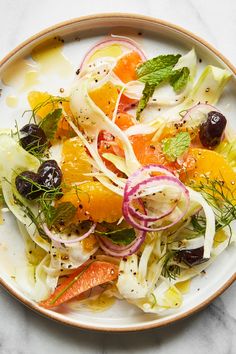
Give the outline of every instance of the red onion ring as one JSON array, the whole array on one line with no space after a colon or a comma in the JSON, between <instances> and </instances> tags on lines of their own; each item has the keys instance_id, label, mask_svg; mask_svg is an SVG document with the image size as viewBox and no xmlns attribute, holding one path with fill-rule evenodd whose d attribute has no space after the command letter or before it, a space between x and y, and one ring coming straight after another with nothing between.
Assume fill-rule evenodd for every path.
<instances>
[{"instance_id":1,"label":"red onion ring","mask_svg":"<svg viewBox=\"0 0 236 354\"><path fill-rule=\"evenodd\" d=\"M130 244L126 246L120 246L115 244L107 238L101 236L97 236L100 248L107 254L112 256L121 257L126 257L131 255L136 252L144 241L146 236L146 232L144 231L137 230L138 235L137 236L135 240ZM140 205L144 208L144 212L145 214L145 209L143 205L142 201L138 201ZM147 226L147 223L144 219L143 224L145 226Z\"/></svg>"},{"instance_id":2,"label":"red onion ring","mask_svg":"<svg viewBox=\"0 0 236 354\"><path fill-rule=\"evenodd\" d=\"M120 44L132 50L132 51L136 51L140 56L143 61L147 60L146 56L143 51L139 47L136 42L130 39L120 38L114 38L110 37L106 39L99 42L95 45L88 51L83 59L81 64L80 67L80 71L81 73L84 67L87 63L89 59L96 51L105 47L109 44L111 45L116 44Z\"/></svg>"},{"instance_id":3,"label":"red onion ring","mask_svg":"<svg viewBox=\"0 0 236 354\"><path fill-rule=\"evenodd\" d=\"M154 173L156 172L161 173L164 175L170 176L174 176L172 172L164 166L155 164L148 164L150 165L143 166L133 173L129 178L125 186L124 194L128 193L130 189L134 186L150 177L151 177L150 173Z\"/></svg>"},{"instance_id":4,"label":"red onion ring","mask_svg":"<svg viewBox=\"0 0 236 354\"><path fill-rule=\"evenodd\" d=\"M210 112L211 111L215 111L220 112L219 109L212 105L204 103L201 103L197 104L188 109L185 115L183 116L182 121L186 121L186 122L191 118L191 114L196 111L200 109L204 109L206 110L206 114ZM205 113L204 111L203 113Z\"/></svg>"},{"instance_id":5,"label":"red onion ring","mask_svg":"<svg viewBox=\"0 0 236 354\"><path fill-rule=\"evenodd\" d=\"M129 182L127 182L128 186L125 190L123 204L122 208L124 217L128 223L132 225L135 228L144 231L158 231L166 229L172 226L182 219L186 213L188 209L189 205L189 193L187 189L177 178L172 175L166 175L164 176L154 176L147 179L132 186L133 187L129 186ZM184 209L177 219L173 222L165 226L161 226L157 228L148 227L147 225L143 225L137 222L134 217L139 219L142 221L148 221L149 216L143 215L134 209L130 205L131 200L132 202L132 197L136 196L136 200L142 199L137 195L141 188L146 186L151 185L157 186L158 184L162 184L169 185L174 185L178 187L183 193L185 200L186 205ZM150 220L152 221L156 221L161 219L170 214L168 209L167 215L164 213L156 218L156 220ZM132 177L135 175L137 181L138 172L136 172L128 179L131 180L130 184L132 184ZM148 212L144 208L145 214ZM132 209L132 211L129 210Z\"/></svg>"},{"instance_id":6,"label":"red onion ring","mask_svg":"<svg viewBox=\"0 0 236 354\"><path fill-rule=\"evenodd\" d=\"M72 244L78 242L79 242L86 238L95 231L96 225L96 223L94 223L91 227L86 233L81 236L74 238L76 239L68 240L63 240L59 237L55 236L55 234L49 230L46 224L43 225L43 228L48 237L54 241L60 243L68 244Z\"/></svg>"},{"instance_id":7,"label":"red onion ring","mask_svg":"<svg viewBox=\"0 0 236 354\"><path fill-rule=\"evenodd\" d=\"M105 241L100 237L97 238L99 243L100 248L107 254L112 256L119 257L126 257L131 255L136 252L144 241L145 240L146 232L143 231L142 230L132 244L129 245L128 248L124 248L121 246L122 247L118 249L119 246L115 247L114 248L114 244L108 240Z\"/></svg>"},{"instance_id":8,"label":"red onion ring","mask_svg":"<svg viewBox=\"0 0 236 354\"><path fill-rule=\"evenodd\" d=\"M135 217L140 220L144 220L152 222L152 221L154 222L159 220L169 215L173 212L176 207L176 205L173 206L165 212L159 216L157 217L145 215L136 210L132 205L129 205L128 207L130 214L134 217Z\"/></svg>"}]
</instances>

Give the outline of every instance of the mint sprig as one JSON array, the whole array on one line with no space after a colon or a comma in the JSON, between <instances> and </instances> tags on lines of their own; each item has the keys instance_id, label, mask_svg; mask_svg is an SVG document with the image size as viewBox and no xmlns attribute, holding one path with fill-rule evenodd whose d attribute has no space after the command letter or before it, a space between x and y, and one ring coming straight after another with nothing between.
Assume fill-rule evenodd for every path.
<instances>
[{"instance_id":1,"label":"mint sprig","mask_svg":"<svg viewBox=\"0 0 236 354\"><path fill-rule=\"evenodd\" d=\"M120 245L128 245L132 242L133 242L136 236L135 233L134 229L130 228L124 228L122 229L115 230L104 232L103 232L96 230L96 234L97 233L108 238L114 243Z\"/></svg>"},{"instance_id":2,"label":"mint sprig","mask_svg":"<svg viewBox=\"0 0 236 354\"><path fill-rule=\"evenodd\" d=\"M180 132L180 133L175 136L175 137L163 139L162 142L162 149L164 153L169 161L174 161L179 157L183 155L185 151L189 148L191 141L190 134L187 132Z\"/></svg>"},{"instance_id":3,"label":"mint sprig","mask_svg":"<svg viewBox=\"0 0 236 354\"><path fill-rule=\"evenodd\" d=\"M183 69L175 70L173 73L170 79L170 83L173 88L175 92L179 93L186 85L190 74L189 68L185 67L181 68Z\"/></svg>"},{"instance_id":4,"label":"mint sprig","mask_svg":"<svg viewBox=\"0 0 236 354\"><path fill-rule=\"evenodd\" d=\"M184 88L187 83L189 76L189 70L187 67L177 70L172 70L182 55L179 54L175 55L161 55L145 62L136 68L137 79L146 84L142 93L142 97L140 101L137 110L136 117L139 121L142 110L144 110L153 94L155 89L163 83L168 82L172 85L173 89L177 92L179 92Z\"/></svg>"}]
</instances>

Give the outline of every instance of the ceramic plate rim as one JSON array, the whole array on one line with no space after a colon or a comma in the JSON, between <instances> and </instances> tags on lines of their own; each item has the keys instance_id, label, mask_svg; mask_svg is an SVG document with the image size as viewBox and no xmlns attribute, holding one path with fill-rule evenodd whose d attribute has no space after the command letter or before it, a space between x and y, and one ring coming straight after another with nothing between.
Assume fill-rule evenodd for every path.
<instances>
[{"instance_id":1,"label":"ceramic plate rim","mask_svg":"<svg viewBox=\"0 0 236 354\"><path fill-rule=\"evenodd\" d=\"M80 323L76 320L70 319L64 319L61 314L47 310L39 306L34 302L27 299L4 280L0 276L0 285L3 287L18 300L35 312L58 322L75 327L79 328L99 331L116 332L121 332L138 331L165 326L185 318L201 310L208 305L225 291L236 279L236 273L234 273L218 290L204 301L187 311L172 318L168 319L163 318L161 321L144 324L134 325L130 325L124 328L120 327L106 327L89 324ZM172 31L176 31L196 41L205 47L217 57L221 59L231 70L236 77L236 69L232 63L214 47L206 41L189 31L179 26L164 20L142 15L130 13L117 13L103 13L92 15L83 16L58 23L45 29L30 37L17 46L6 55L0 62L0 68L21 50L34 41L39 39L51 33L56 30L62 29L74 24L80 24L84 22L96 20L119 19L127 20L132 19L141 20L151 24L160 25L167 28Z\"/></svg>"}]
</instances>

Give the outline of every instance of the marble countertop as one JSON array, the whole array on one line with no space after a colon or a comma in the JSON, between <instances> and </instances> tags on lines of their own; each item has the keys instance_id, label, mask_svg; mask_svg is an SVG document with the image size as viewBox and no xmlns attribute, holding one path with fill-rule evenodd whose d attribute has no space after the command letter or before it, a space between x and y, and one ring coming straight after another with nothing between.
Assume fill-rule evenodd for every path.
<instances>
[{"instance_id":1,"label":"marble countertop","mask_svg":"<svg viewBox=\"0 0 236 354\"><path fill-rule=\"evenodd\" d=\"M37 315L12 298L4 289L0 288L0 354L30 354L55 353L60 354L81 353L85 354L102 353L124 353L167 354L171 353L178 354L188 353L195 354L213 353L218 354L231 354L236 353L236 283L219 298L203 311L189 318L165 328L140 333L120 334L112 334L89 332L63 326ZM101 12L133 12L158 17L180 25L188 29L209 41L236 65L236 48L235 44L236 24L235 18L236 4L235 0L200 0L196 1L186 0L118 0L92 0L88 1L76 0L61 1L57 0L0 0L0 30L1 36L0 57L4 56L10 50L31 35L46 27L61 21L75 17Z\"/></svg>"}]
</instances>

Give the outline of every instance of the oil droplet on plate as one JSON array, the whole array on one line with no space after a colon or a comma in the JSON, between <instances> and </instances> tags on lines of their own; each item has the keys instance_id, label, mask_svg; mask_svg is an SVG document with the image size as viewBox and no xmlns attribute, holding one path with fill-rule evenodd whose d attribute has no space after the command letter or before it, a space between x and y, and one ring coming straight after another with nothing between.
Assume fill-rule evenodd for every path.
<instances>
[{"instance_id":1,"label":"oil droplet on plate","mask_svg":"<svg viewBox=\"0 0 236 354\"><path fill-rule=\"evenodd\" d=\"M176 284L175 285L178 290L183 294L184 294L188 293L190 289L191 279L185 281L183 281Z\"/></svg>"},{"instance_id":2,"label":"oil droplet on plate","mask_svg":"<svg viewBox=\"0 0 236 354\"><path fill-rule=\"evenodd\" d=\"M24 84L26 74L31 71L35 71L35 66L30 63L26 60L24 59L20 59L11 63L9 67L6 68L3 74L1 79L2 79L3 84L17 89L21 89Z\"/></svg>"},{"instance_id":3,"label":"oil droplet on plate","mask_svg":"<svg viewBox=\"0 0 236 354\"><path fill-rule=\"evenodd\" d=\"M24 82L22 86L21 91L26 91L32 87L40 83L39 76L39 75L38 71L32 70L31 71L27 71L24 76Z\"/></svg>"},{"instance_id":4,"label":"oil droplet on plate","mask_svg":"<svg viewBox=\"0 0 236 354\"><path fill-rule=\"evenodd\" d=\"M219 246L220 243L224 242L227 238L227 236L224 230L220 230L216 232L214 239L213 247L216 248L218 246Z\"/></svg>"},{"instance_id":5,"label":"oil droplet on plate","mask_svg":"<svg viewBox=\"0 0 236 354\"><path fill-rule=\"evenodd\" d=\"M115 299L114 297L110 297L105 294L102 294L95 299L90 299L86 301L86 307L91 310L95 312L105 311L106 310L113 306L114 302L115 304Z\"/></svg>"},{"instance_id":6,"label":"oil droplet on plate","mask_svg":"<svg viewBox=\"0 0 236 354\"><path fill-rule=\"evenodd\" d=\"M32 57L35 62L40 65L40 71L44 74L50 72L54 72L58 74L63 77L70 75L73 71L72 65L69 61L64 55L62 51L63 47L63 40L58 37L54 37L43 42L34 48L31 54Z\"/></svg>"},{"instance_id":7,"label":"oil droplet on plate","mask_svg":"<svg viewBox=\"0 0 236 354\"><path fill-rule=\"evenodd\" d=\"M18 104L18 97L17 97L14 95L10 95L6 97L6 103L8 107L12 108L16 108Z\"/></svg>"},{"instance_id":8,"label":"oil droplet on plate","mask_svg":"<svg viewBox=\"0 0 236 354\"><path fill-rule=\"evenodd\" d=\"M120 46L116 44L113 44L104 48L99 49L90 57L88 62L92 62L97 59L103 57L114 57L114 58L118 57L122 54L122 50L121 46Z\"/></svg>"}]
</instances>

